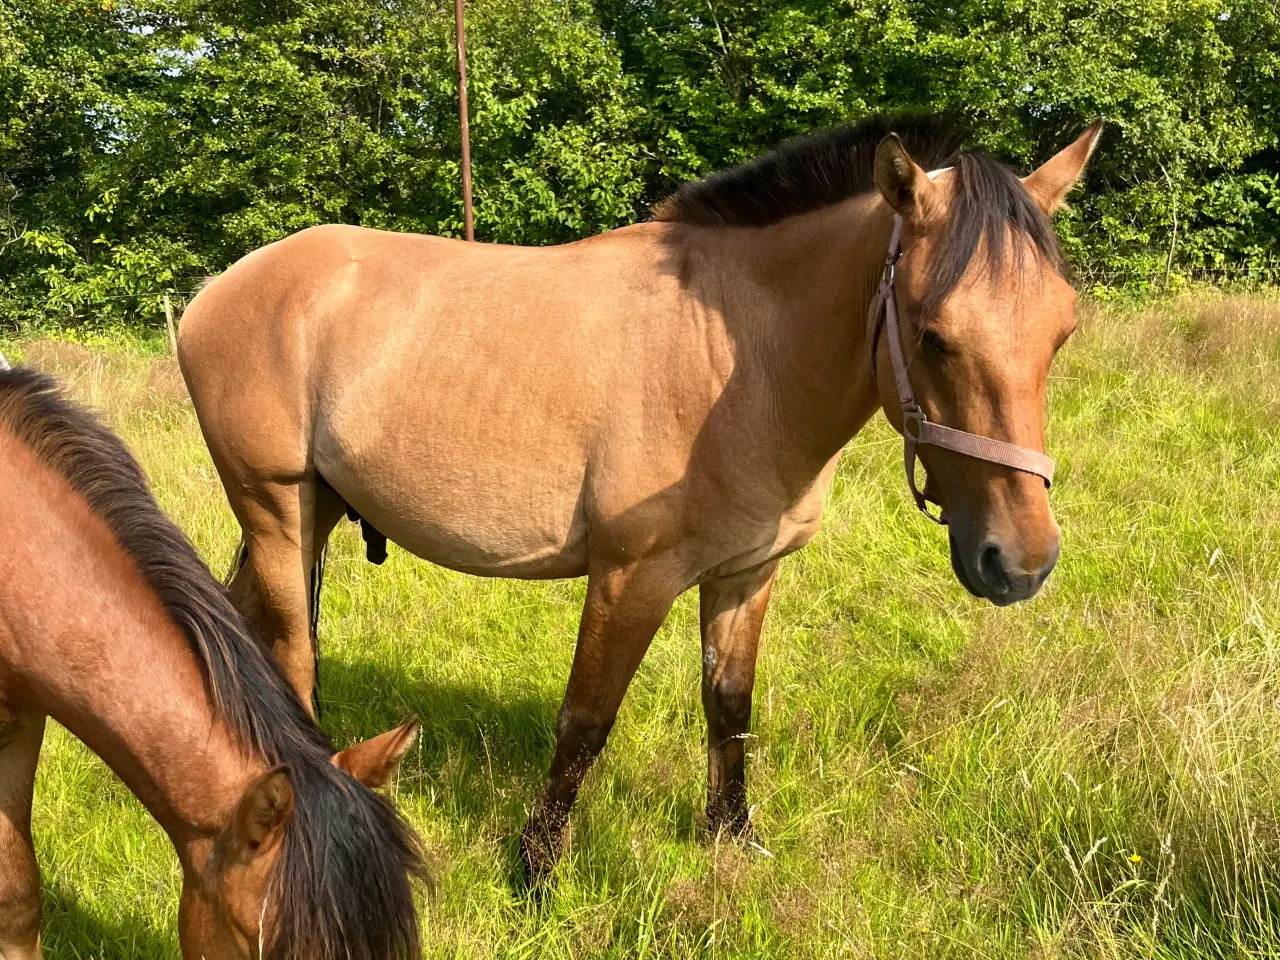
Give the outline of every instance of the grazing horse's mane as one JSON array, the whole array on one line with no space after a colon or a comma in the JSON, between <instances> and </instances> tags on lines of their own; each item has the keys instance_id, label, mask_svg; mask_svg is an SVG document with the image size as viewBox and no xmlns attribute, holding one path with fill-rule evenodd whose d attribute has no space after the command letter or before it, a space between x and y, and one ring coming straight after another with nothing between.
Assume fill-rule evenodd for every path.
<instances>
[{"instance_id":1,"label":"grazing horse's mane","mask_svg":"<svg viewBox=\"0 0 1280 960\"><path fill-rule=\"evenodd\" d=\"M1066 274L1066 262L1050 221L1032 199L1013 170L978 149L961 150L968 136L965 130L946 118L927 115L872 116L854 125L843 125L794 138L756 159L686 184L654 207L654 220L707 226L762 227L875 190L874 168L877 146L889 133L896 133L915 162L926 170L953 167L955 187L944 241L934 264L921 312L932 315L961 279L984 239L986 264L993 276L1003 268L1011 249L1018 267L1029 243L1057 272Z\"/></svg>"},{"instance_id":2,"label":"grazing horse's mane","mask_svg":"<svg viewBox=\"0 0 1280 960\"><path fill-rule=\"evenodd\" d=\"M307 715L297 697L189 542L157 506L141 469L121 441L88 412L65 398L52 378L29 369L0 370L0 423L66 481L107 525L187 641L203 669L209 695L217 711L246 746L261 753L269 764L287 764L295 794L294 815L267 889L264 960L405 960L421 956L410 876L424 876L418 839L387 801L331 764L332 745Z\"/></svg>"}]
</instances>

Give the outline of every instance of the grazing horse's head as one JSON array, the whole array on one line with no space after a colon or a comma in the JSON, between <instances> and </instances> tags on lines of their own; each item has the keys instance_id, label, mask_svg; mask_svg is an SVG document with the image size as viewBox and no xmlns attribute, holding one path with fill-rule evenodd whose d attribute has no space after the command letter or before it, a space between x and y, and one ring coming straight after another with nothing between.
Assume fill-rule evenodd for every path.
<instances>
[{"instance_id":1,"label":"grazing horse's head","mask_svg":"<svg viewBox=\"0 0 1280 960\"><path fill-rule=\"evenodd\" d=\"M107 529L121 576L115 598L95 586L93 604L140 607L139 629L156 634L123 660L114 660L109 643L134 644L136 631L82 631L87 646L79 657L55 657L59 680L37 685L70 690L81 723L98 724L93 741L109 745L103 757L131 781L138 795L174 838L183 869L178 936L186 960L418 960L422 953L411 882L427 876L417 836L391 804L370 788L382 785L418 734L416 720L336 754L256 635L184 534L159 509L142 470L119 438L89 413L68 400L51 377L23 368L0 375L0 426L60 477ZM110 690L117 700L109 722L96 714L90 689ZM159 672L137 679L123 672L150 655ZM93 671L93 683L79 688L75 670ZM172 629L163 631L157 615L168 618ZM128 622L104 613L103 623ZM130 680L133 689L113 689Z\"/></svg>"},{"instance_id":2,"label":"grazing horse's head","mask_svg":"<svg viewBox=\"0 0 1280 960\"><path fill-rule=\"evenodd\" d=\"M1075 328L1075 293L1065 277L1063 259L1049 219L1081 174L1102 130L1099 123L1025 179L981 153L960 154L952 167L928 173L914 162L896 136L885 137L877 151L874 177L881 196L903 219L902 254L896 268L897 301L910 383L929 422L1043 452L1046 386L1052 358ZM952 565L958 579L972 593L1002 606L1034 596L1058 559L1060 532L1049 505L1046 481L1039 476L927 444L917 449L928 474L925 495L942 506L949 524ZM875 360L881 401L891 421L902 431L904 425L885 337L881 335Z\"/></svg>"},{"instance_id":3,"label":"grazing horse's head","mask_svg":"<svg viewBox=\"0 0 1280 960\"><path fill-rule=\"evenodd\" d=\"M334 820L345 830L355 828L357 853L369 861L379 857L377 827L385 828L387 808L360 809L355 817L349 800L363 792L342 771L370 789L385 785L419 733L416 720L333 755L331 765L295 771L282 764L250 782L227 823L212 840L212 848L199 866L187 863L179 914L180 939L184 957L206 960L292 960L295 956L375 959L368 940L354 930L335 928L331 898L354 898L370 917L384 909L378 874L331 876L334 834L323 836L334 824L316 822L321 819ZM324 794L336 792L346 799L331 798L327 810ZM296 855L299 842L307 840L305 857ZM298 795L299 780L309 783L300 801ZM385 821L371 830L365 819ZM325 890L314 890L318 876Z\"/></svg>"}]
</instances>

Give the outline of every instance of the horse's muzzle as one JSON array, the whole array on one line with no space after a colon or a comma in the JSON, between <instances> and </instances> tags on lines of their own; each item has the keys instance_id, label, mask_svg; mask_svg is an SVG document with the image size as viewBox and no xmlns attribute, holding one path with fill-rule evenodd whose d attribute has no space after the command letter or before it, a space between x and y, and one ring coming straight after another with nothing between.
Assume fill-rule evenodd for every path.
<instances>
[{"instance_id":1,"label":"horse's muzzle","mask_svg":"<svg viewBox=\"0 0 1280 960\"><path fill-rule=\"evenodd\" d=\"M996 606L1005 606L1031 598L1037 593L1054 567L1059 556L1060 544L1056 537L1042 558L1029 569L1016 552L996 539L990 537L970 549L963 546L953 531L950 537L951 565L959 582L974 596L987 599Z\"/></svg>"}]
</instances>

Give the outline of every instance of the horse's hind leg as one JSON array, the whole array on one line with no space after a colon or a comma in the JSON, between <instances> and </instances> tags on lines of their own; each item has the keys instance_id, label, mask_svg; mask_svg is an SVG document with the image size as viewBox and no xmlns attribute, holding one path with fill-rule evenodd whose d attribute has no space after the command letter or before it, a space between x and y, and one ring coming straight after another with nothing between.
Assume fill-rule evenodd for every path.
<instances>
[{"instance_id":1,"label":"horse's hind leg","mask_svg":"<svg viewBox=\"0 0 1280 960\"><path fill-rule=\"evenodd\" d=\"M326 483L317 483L316 497L312 523L312 546L310 574L308 582L310 611L310 626L313 643L318 642L316 636L318 621L322 571L320 567L321 558L330 533L347 512L347 503Z\"/></svg>"},{"instance_id":2,"label":"horse's hind leg","mask_svg":"<svg viewBox=\"0 0 1280 960\"><path fill-rule=\"evenodd\" d=\"M4 960L33 960L40 957L40 892L39 875L31 835L31 812L34 780L45 724L44 716L25 715L0 724L0 957Z\"/></svg>"},{"instance_id":3,"label":"horse's hind leg","mask_svg":"<svg viewBox=\"0 0 1280 960\"><path fill-rule=\"evenodd\" d=\"M708 726L708 825L713 834L722 829L738 835L748 830L749 822L745 775L745 739L750 719L759 638L776 568L776 562L736 575L706 582L700 586L700 614L703 655L702 698Z\"/></svg>"},{"instance_id":4,"label":"horse's hind leg","mask_svg":"<svg viewBox=\"0 0 1280 960\"><path fill-rule=\"evenodd\" d=\"M313 650L310 623L310 575L325 539L342 512L341 500L330 490L319 485L313 477L290 483L259 483L250 488L227 486L228 491L239 491L232 504L243 529L247 556L231 584L231 595L241 610L258 628L278 664L303 703L311 710L315 679Z\"/></svg>"}]
</instances>

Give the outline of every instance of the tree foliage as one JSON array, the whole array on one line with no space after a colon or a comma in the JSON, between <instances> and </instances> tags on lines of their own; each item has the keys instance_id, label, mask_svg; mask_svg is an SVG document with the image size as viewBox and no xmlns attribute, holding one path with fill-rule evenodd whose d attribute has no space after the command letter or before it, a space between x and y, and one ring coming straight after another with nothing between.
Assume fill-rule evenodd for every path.
<instances>
[{"instance_id":1,"label":"tree foliage","mask_svg":"<svg viewBox=\"0 0 1280 960\"><path fill-rule=\"evenodd\" d=\"M470 0L468 22L477 235L484 240L533 244L562 242L632 221L679 182L755 155L793 134L878 111L939 110L962 116L994 153L1026 170L1100 116L1112 121L1102 149L1060 227L1086 283L1140 288L1190 276L1279 280L1280 166L1280 10L1260 0L798 0ZM161 291L183 292L247 251L308 225L332 220L457 236L461 225L452 4L434 0L0 0L0 320L72 323L156 317Z\"/></svg>"}]
</instances>

